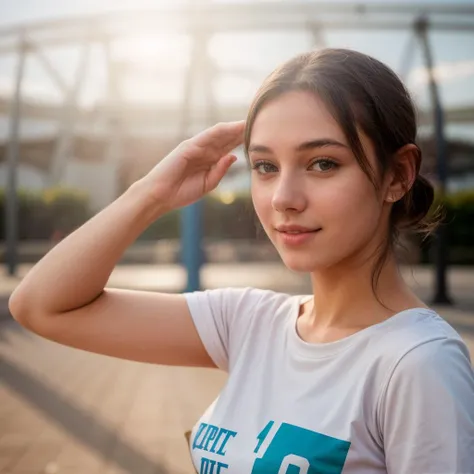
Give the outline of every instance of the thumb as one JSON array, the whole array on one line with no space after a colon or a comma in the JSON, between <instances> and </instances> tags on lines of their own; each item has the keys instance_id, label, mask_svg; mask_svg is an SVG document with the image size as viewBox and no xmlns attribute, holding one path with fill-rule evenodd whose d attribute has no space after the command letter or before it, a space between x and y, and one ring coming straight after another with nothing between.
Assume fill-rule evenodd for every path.
<instances>
[{"instance_id":1,"label":"thumb","mask_svg":"<svg viewBox=\"0 0 474 474\"><path fill-rule=\"evenodd\" d=\"M207 188L206 192L210 191L217 187L217 186L228 170L231 166L238 158L234 155L229 155L222 157L210 170L207 179Z\"/></svg>"}]
</instances>

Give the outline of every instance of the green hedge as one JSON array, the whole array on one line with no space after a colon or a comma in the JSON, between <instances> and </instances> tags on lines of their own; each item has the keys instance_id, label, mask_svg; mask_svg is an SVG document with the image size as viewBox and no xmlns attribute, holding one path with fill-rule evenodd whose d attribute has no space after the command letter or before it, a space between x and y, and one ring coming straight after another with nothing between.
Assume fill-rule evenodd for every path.
<instances>
[{"instance_id":1,"label":"green hedge","mask_svg":"<svg viewBox=\"0 0 474 474\"><path fill-rule=\"evenodd\" d=\"M205 237L209 239L255 239L259 235L257 219L254 212L251 201L250 196L244 196L236 197L232 202L225 204L215 195L208 195L203 200L203 232ZM168 239L178 238L180 234L181 224L181 218L179 209L167 214L159 219L148 228L140 237L141 240Z\"/></svg>"},{"instance_id":2,"label":"green hedge","mask_svg":"<svg viewBox=\"0 0 474 474\"><path fill-rule=\"evenodd\" d=\"M55 234L66 235L82 224L92 216L87 195L76 190L61 188L55 188L37 192L20 190L18 194L19 212L19 240L48 240ZM249 196L236 197L231 203L225 204L213 194L203 198L203 228L205 236L212 239L235 238L251 239L257 237L257 222ZM142 240L173 239L179 238L181 225L180 210L168 213L155 222L138 238ZM5 200L4 191L0 189L0 212L5 216ZM0 227L0 240L5 240L5 219L2 217Z\"/></svg>"},{"instance_id":3,"label":"green hedge","mask_svg":"<svg viewBox=\"0 0 474 474\"><path fill-rule=\"evenodd\" d=\"M55 188L38 192L24 191L19 192L19 239L24 240L37 240L50 239L55 234L65 235L84 223L92 215L87 195L77 190ZM250 196L243 195L221 200L215 195L207 195L203 201L203 224L204 234L207 239L255 239L264 234L254 212ZM474 264L474 190L447 195L441 206L445 209L445 221L448 231L450 262L457 264ZM174 239L179 238L181 225L180 210L169 213L156 221L140 236L140 240ZM422 243L422 262L432 262L434 236ZM5 221L3 217L0 221L0 239L5 240ZM4 217L4 192L0 189L0 211ZM433 210L441 202L438 197Z\"/></svg>"},{"instance_id":4,"label":"green hedge","mask_svg":"<svg viewBox=\"0 0 474 474\"><path fill-rule=\"evenodd\" d=\"M474 247L474 191L469 192L462 192L448 196L445 201L446 217L448 228L449 243L454 247Z\"/></svg>"},{"instance_id":5,"label":"green hedge","mask_svg":"<svg viewBox=\"0 0 474 474\"><path fill-rule=\"evenodd\" d=\"M474 265L474 190L448 194L442 201L438 195L432 208L434 210L440 207L444 215L439 225L446 226L447 237L449 249L449 261L451 264L466 265ZM427 239L425 243L421 244L422 252L422 263L430 263L434 262L434 246L436 233Z\"/></svg>"},{"instance_id":6,"label":"green hedge","mask_svg":"<svg viewBox=\"0 0 474 474\"><path fill-rule=\"evenodd\" d=\"M31 191L19 190L18 195L18 202L19 216L18 223L20 240L37 240L50 239L54 234L65 235L69 233L86 221L92 214L90 210L88 195L79 191L62 188L50 188L42 191ZM0 189L0 210L2 217L0 225L0 239L5 240L5 191Z\"/></svg>"}]
</instances>

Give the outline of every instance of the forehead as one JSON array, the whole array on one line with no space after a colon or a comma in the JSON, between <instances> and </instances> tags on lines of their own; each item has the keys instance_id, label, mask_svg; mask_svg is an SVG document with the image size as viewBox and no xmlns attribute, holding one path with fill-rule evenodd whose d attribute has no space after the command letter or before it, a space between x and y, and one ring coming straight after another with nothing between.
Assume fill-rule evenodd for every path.
<instances>
[{"instance_id":1,"label":"forehead","mask_svg":"<svg viewBox=\"0 0 474 474\"><path fill-rule=\"evenodd\" d=\"M257 115L252 128L251 143L266 144L270 142L274 145L287 143L292 144L320 138L332 138L346 144L346 139L344 133L322 100L315 94L303 91L291 91L273 99L264 105Z\"/></svg>"}]
</instances>

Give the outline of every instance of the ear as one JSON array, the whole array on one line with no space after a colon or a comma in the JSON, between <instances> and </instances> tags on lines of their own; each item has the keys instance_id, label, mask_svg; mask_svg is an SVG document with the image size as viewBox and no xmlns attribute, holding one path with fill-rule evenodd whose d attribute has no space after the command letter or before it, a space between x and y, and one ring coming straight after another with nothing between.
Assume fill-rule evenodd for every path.
<instances>
[{"instance_id":1,"label":"ear","mask_svg":"<svg viewBox=\"0 0 474 474\"><path fill-rule=\"evenodd\" d=\"M383 199L388 202L396 202L402 199L405 195L412 187L419 172L421 161L421 153L418 147L414 144L407 144L398 150L393 157L392 168L387 175L386 191Z\"/></svg>"}]
</instances>

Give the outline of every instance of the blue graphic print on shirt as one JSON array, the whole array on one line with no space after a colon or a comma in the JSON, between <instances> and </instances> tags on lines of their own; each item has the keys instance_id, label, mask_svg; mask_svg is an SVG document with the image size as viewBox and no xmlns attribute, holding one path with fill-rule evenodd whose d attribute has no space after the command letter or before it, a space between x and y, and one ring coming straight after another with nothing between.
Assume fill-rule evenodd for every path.
<instances>
[{"instance_id":1,"label":"blue graphic print on shirt","mask_svg":"<svg viewBox=\"0 0 474 474\"><path fill-rule=\"evenodd\" d=\"M251 474L278 474L282 472L289 474L341 474L350 445L351 443L287 423L282 423L263 456L255 461ZM261 434L270 430L272 425L268 425ZM261 444L261 435L259 435L259 444Z\"/></svg>"},{"instance_id":2,"label":"blue graphic print on shirt","mask_svg":"<svg viewBox=\"0 0 474 474\"><path fill-rule=\"evenodd\" d=\"M258 435L256 447L254 453L258 456L255 460L250 474L341 474L347 455L351 443L294 425L286 423L281 424L265 451L259 456L260 448L274 425L274 421L270 421ZM223 474L230 466L224 461L228 446L238 434L237 432L201 422L195 437L192 448L202 450L223 457L222 462L205 457L201 457L200 474Z\"/></svg>"}]
</instances>

